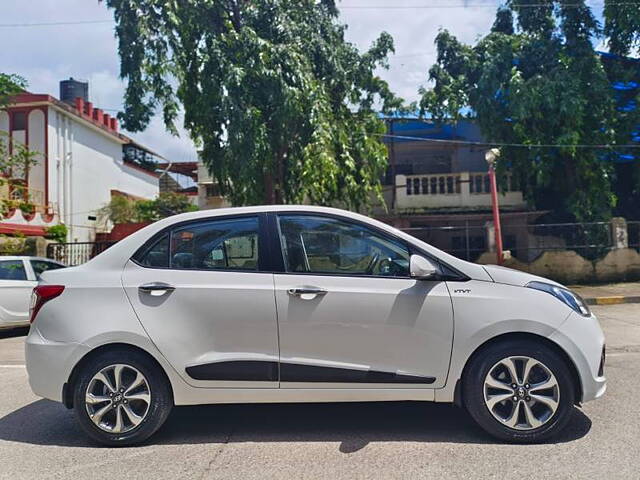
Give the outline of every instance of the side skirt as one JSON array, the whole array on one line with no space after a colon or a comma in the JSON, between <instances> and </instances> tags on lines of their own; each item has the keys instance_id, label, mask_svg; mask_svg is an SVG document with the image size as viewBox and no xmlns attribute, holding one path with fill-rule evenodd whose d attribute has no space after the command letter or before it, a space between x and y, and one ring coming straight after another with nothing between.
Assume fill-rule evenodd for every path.
<instances>
[{"instance_id":1,"label":"side skirt","mask_svg":"<svg viewBox=\"0 0 640 480\"><path fill-rule=\"evenodd\" d=\"M289 388L285 389L271 388L255 389L245 388L208 388L188 387L184 384L179 388L174 388L174 400L176 405L225 404L254 403L313 403L336 402L369 402L392 401L435 401L435 390L430 388L381 388L377 389L363 388L350 389L346 388L318 388L306 389Z\"/></svg>"}]
</instances>

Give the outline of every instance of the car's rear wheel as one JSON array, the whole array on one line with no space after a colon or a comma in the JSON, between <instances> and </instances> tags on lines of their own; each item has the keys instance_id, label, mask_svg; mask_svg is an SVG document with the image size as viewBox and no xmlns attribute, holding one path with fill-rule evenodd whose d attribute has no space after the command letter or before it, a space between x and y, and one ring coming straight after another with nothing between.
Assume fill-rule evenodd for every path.
<instances>
[{"instance_id":1,"label":"car's rear wheel","mask_svg":"<svg viewBox=\"0 0 640 480\"><path fill-rule=\"evenodd\" d=\"M161 427L170 413L173 402L170 388L166 379L155 363L142 353L132 350L119 350L108 351L89 359L80 369L74 389L74 408L81 426L89 436L100 443L111 446L123 446L137 444L147 439Z\"/></svg>"},{"instance_id":2,"label":"car's rear wheel","mask_svg":"<svg viewBox=\"0 0 640 480\"><path fill-rule=\"evenodd\" d=\"M474 358L463 379L463 401L470 414L481 427L496 438L507 441L523 443L541 442L559 433L570 419L573 410L575 391L572 376L563 358L553 349L541 342L525 340L515 340L493 345L477 354Z\"/></svg>"}]
</instances>

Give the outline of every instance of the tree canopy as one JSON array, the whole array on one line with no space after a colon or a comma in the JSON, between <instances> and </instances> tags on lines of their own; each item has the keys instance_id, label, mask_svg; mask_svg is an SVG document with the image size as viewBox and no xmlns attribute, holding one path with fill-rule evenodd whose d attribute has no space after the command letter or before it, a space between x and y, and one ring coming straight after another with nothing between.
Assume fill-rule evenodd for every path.
<instances>
[{"instance_id":1,"label":"tree canopy","mask_svg":"<svg viewBox=\"0 0 640 480\"><path fill-rule=\"evenodd\" d=\"M11 97L20 93L25 89L27 84L25 79L15 74L8 74L0 72L0 108L6 107Z\"/></svg>"},{"instance_id":2,"label":"tree canopy","mask_svg":"<svg viewBox=\"0 0 640 480\"><path fill-rule=\"evenodd\" d=\"M613 85L616 104L616 114L613 120L615 128L617 144L627 144L640 141L640 70L640 59L628 58L634 49L640 48L640 8L636 5L624 5L614 1L606 0L604 11L604 28L611 54L603 56L605 69ZM640 153L639 149L622 148L617 151L619 160L615 165L615 174L613 179L614 189L618 198L616 213L629 219L640 220Z\"/></svg>"},{"instance_id":3,"label":"tree canopy","mask_svg":"<svg viewBox=\"0 0 640 480\"><path fill-rule=\"evenodd\" d=\"M167 129L173 133L180 109L184 109L184 127L201 148L201 156L225 195L235 204L288 203L306 200L320 204L339 203L356 208L365 205L372 196L380 193L380 179L386 165L386 150L380 139L386 128L373 108L388 111L402 103L373 71L378 67L385 67L387 54L393 51L392 38L384 32L364 54L344 39L345 26L338 24L335 0L183 0L176 2L149 0L104 0L114 10L121 63L121 75L127 82L122 120L126 129L134 132L146 127L156 110L161 109Z\"/></svg>"},{"instance_id":4,"label":"tree canopy","mask_svg":"<svg viewBox=\"0 0 640 480\"><path fill-rule=\"evenodd\" d=\"M604 32L608 38L610 50L613 54L626 55L630 54L634 48L640 48L640 6L631 2L620 2L620 0L605 0L604 5L604 17L605 19Z\"/></svg>"},{"instance_id":5,"label":"tree canopy","mask_svg":"<svg viewBox=\"0 0 640 480\"><path fill-rule=\"evenodd\" d=\"M168 192L163 192L156 198L152 200L139 199L135 199L120 195L114 196L107 205L100 209L99 216L102 223L109 221L115 224L137 222L154 222L166 217L186 212L199 210L198 208L190 203L188 197L178 193Z\"/></svg>"},{"instance_id":6,"label":"tree canopy","mask_svg":"<svg viewBox=\"0 0 640 480\"><path fill-rule=\"evenodd\" d=\"M592 44L592 39L602 33L591 10L583 0L548 0L543 7L530 8L530 3L522 0L510 0L498 13L491 32L472 46L463 44L445 29L435 38L438 52L437 61L428 72L434 88L421 90L421 110L442 121L454 121L464 115L475 117L488 141L502 144L498 172L503 174L507 168L512 172L528 200L538 208L553 210L557 219L584 221L606 219L617 201L611 189L612 164L604 159L607 149L585 148L580 146L608 145L616 141L613 119L616 113L610 83L601 61Z\"/></svg>"}]
</instances>

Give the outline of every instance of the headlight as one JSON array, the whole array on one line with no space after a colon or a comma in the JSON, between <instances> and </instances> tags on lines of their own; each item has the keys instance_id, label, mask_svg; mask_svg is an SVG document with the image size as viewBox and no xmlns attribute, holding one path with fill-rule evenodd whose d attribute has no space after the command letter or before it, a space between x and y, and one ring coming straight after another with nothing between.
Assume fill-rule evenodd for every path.
<instances>
[{"instance_id":1,"label":"headlight","mask_svg":"<svg viewBox=\"0 0 640 480\"><path fill-rule=\"evenodd\" d=\"M554 296L578 313L584 316L590 316L591 313L587 305L581 297L568 289L554 285L536 281L534 281L527 284L526 287L535 289L546 292Z\"/></svg>"}]
</instances>

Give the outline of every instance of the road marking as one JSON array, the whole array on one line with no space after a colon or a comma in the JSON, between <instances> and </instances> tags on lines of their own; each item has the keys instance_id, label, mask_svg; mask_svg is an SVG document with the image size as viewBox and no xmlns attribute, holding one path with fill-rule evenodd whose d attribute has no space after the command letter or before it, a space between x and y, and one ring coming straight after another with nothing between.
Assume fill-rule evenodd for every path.
<instances>
[{"instance_id":1,"label":"road marking","mask_svg":"<svg viewBox=\"0 0 640 480\"><path fill-rule=\"evenodd\" d=\"M5 365L0 365L0 368L26 368L26 365L22 364L9 364Z\"/></svg>"}]
</instances>

